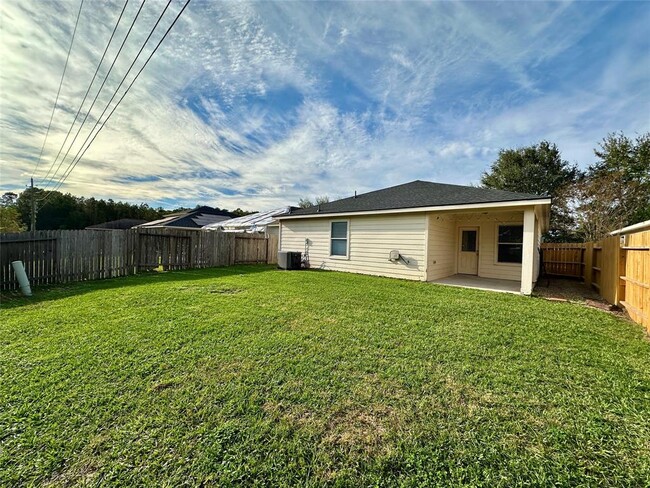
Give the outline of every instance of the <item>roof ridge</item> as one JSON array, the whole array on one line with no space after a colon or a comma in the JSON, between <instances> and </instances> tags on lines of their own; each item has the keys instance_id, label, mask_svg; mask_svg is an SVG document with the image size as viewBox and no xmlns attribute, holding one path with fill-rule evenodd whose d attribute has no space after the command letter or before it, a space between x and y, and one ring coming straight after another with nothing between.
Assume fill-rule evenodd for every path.
<instances>
[{"instance_id":1,"label":"roof ridge","mask_svg":"<svg viewBox=\"0 0 650 488\"><path fill-rule=\"evenodd\" d=\"M401 186L404 186L418 182L426 182L422 180L415 180L395 185L389 187L372 190L357 195L353 195L329 202L320 205L323 206L331 203L338 202L349 199L356 199L360 197L374 193L383 191L397 188ZM316 206L318 205L313 205Z\"/></svg>"},{"instance_id":2,"label":"roof ridge","mask_svg":"<svg viewBox=\"0 0 650 488\"><path fill-rule=\"evenodd\" d=\"M338 199L320 205L324 206L335 202L339 202L344 200L357 198L374 193L394 189L403 186L410 185L416 183L424 183L432 185L449 186L454 187L474 189L495 191L513 194L524 195L532 195L540 197L546 195L537 195L532 193L516 192L509 190L503 190L499 189L468 185L463 185L452 183L446 183L418 179L391 186L354 195Z\"/></svg>"},{"instance_id":3,"label":"roof ridge","mask_svg":"<svg viewBox=\"0 0 650 488\"><path fill-rule=\"evenodd\" d=\"M493 203L542 199L548 199L548 196L473 186L434 182L418 180L408 182L344 198L298 210L292 213L298 215L303 215L319 213L330 213L414 208L428 206L441 206L459 204L466 205L476 203Z\"/></svg>"}]
</instances>

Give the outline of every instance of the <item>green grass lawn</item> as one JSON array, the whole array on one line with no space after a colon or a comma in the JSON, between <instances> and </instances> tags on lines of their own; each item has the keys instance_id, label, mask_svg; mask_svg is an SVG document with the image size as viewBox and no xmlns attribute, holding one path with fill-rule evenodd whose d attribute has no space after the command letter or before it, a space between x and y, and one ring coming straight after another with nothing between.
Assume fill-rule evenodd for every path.
<instances>
[{"instance_id":1,"label":"green grass lawn","mask_svg":"<svg viewBox=\"0 0 650 488\"><path fill-rule=\"evenodd\" d=\"M650 344L639 326L596 310L533 298L332 272L282 272L263 265L144 275L40 290L31 299L3 300L0 318L0 485L245 486L458 486L648 486L650 482Z\"/></svg>"}]
</instances>

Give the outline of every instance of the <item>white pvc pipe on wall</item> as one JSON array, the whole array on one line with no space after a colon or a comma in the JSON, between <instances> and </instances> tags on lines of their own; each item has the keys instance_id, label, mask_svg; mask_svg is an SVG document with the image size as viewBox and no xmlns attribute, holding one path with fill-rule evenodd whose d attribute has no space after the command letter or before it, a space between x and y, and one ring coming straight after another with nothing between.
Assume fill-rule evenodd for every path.
<instances>
[{"instance_id":1,"label":"white pvc pipe on wall","mask_svg":"<svg viewBox=\"0 0 650 488\"><path fill-rule=\"evenodd\" d=\"M14 261L11 263L19 283L22 293L26 296L32 296L32 293L28 278L22 261Z\"/></svg>"}]
</instances>

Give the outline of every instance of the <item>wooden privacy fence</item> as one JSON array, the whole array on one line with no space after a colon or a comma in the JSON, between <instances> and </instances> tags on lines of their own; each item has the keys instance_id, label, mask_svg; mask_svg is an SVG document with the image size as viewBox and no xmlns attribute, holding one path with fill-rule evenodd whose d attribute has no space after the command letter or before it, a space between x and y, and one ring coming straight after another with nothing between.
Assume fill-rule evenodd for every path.
<instances>
[{"instance_id":1,"label":"wooden privacy fence","mask_svg":"<svg viewBox=\"0 0 650 488\"><path fill-rule=\"evenodd\" d=\"M626 235L619 240L622 252L620 256L619 268L621 272L618 299L633 320L644 325L650 333L650 230Z\"/></svg>"},{"instance_id":2,"label":"wooden privacy fence","mask_svg":"<svg viewBox=\"0 0 650 488\"><path fill-rule=\"evenodd\" d=\"M132 229L126 232L136 232L138 237L135 250L138 257L137 265L138 269L143 271L161 268L165 270L175 270L233 265L236 261L234 236L215 231L156 229Z\"/></svg>"},{"instance_id":3,"label":"wooden privacy fence","mask_svg":"<svg viewBox=\"0 0 650 488\"><path fill-rule=\"evenodd\" d=\"M550 275L574 277L582 277L584 270L584 259L585 245L581 243L544 243L542 246L542 255L546 273Z\"/></svg>"},{"instance_id":4,"label":"wooden privacy fence","mask_svg":"<svg viewBox=\"0 0 650 488\"><path fill-rule=\"evenodd\" d=\"M235 264L247 264L267 262L267 257L269 253L268 239L262 236L256 237L258 236L252 237L241 234L235 234L234 247L235 245Z\"/></svg>"},{"instance_id":5,"label":"wooden privacy fence","mask_svg":"<svg viewBox=\"0 0 650 488\"><path fill-rule=\"evenodd\" d=\"M541 247L546 272L550 275L571 276L582 278L586 284L594 288L607 302L624 307L633 320L643 325L650 333L650 230L647 231L611 236L596 242L582 243L543 243Z\"/></svg>"},{"instance_id":6,"label":"wooden privacy fence","mask_svg":"<svg viewBox=\"0 0 650 488\"><path fill-rule=\"evenodd\" d=\"M0 290L18 289L18 284L10 262L17 260L23 261L30 282L33 286L126 276L153 269L172 270L226 266L241 263L277 263L277 236L262 237L258 235L226 233L215 231L159 229L130 229L126 230L67 230L27 232L11 234L0 234Z\"/></svg>"}]
</instances>

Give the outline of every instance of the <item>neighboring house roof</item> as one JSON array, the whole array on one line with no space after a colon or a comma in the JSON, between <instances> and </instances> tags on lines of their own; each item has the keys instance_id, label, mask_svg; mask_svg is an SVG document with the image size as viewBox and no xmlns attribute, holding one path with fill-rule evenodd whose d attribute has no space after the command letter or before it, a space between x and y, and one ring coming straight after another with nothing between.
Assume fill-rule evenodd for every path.
<instances>
[{"instance_id":1,"label":"neighboring house roof","mask_svg":"<svg viewBox=\"0 0 650 488\"><path fill-rule=\"evenodd\" d=\"M205 229L222 229L226 231L247 231L252 232L263 231L265 227L276 222L275 218L279 216L288 214L292 209L296 209L297 207L286 206L262 212L259 212L204 226Z\"/></svg>"},{"instance_id":2,"label":"neighboring house roof","mask_svg":"<svg viewBox=\"0 0 650 488\"><path fill-rule=\"evenodd\" d=\"M171 214L161 219L137 226L141 228L156 228L165 227L194 229L199 229L209 224L227 220L233 217L233 214L219 210L207 206L204 206L188 211Z\"/></svg>"},{"instance_id":3,"label":"neighboring house roof","mask_svg":"<svg viewBox=\"0 0 650 488\"><path fill-rule=\"evenodd\" d=\"M131 219L125 218L106 222L89 226L85 229L100 230L120 230L129 229L147 222L146 220L142 219Z\"/></svg>"},{"instance_id":4,"label":"neighboring house roof","mask_svg":"<svg viewBox=\"0 0 650 488\"><path fill-rule=\"evenodd\" d=\"M616 235L634 232L637 232L643 230L650 229L650 220L640 222L611 232L610 235Z\"/></svg>"},{"instance_id":5,"label":"neighboring house roof","mask_svg":"<svg viewBox=\"0 0 650 488\"><path fill-rule=\"evenodd\" d=\"M474 187L436 183L418 180L411 182L319 205L293 211L286 217L363 212L431 207L527 201L545 199L550 201L550 197L530 194Z\"/></svg>"}]
</instances>

